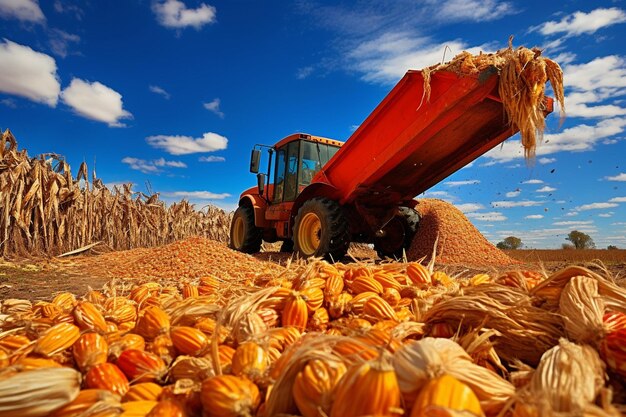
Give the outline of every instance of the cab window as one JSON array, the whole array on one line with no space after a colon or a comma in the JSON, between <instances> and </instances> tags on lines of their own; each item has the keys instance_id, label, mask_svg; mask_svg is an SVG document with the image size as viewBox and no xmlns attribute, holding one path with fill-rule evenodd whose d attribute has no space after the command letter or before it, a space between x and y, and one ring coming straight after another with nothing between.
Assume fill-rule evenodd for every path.
<instances>
[{"instance_id":1,"label":"cab window","mask_svg":"<svg viewBox=\"0 0 626 417\"><path fill-rule=\"evenodd\" d=\"M276 164L274 186L274 201L282 201L283 193L284 189L285 171L285 156L286 150L283 148L277 151L276 160Z\"/></svg>"},{"instance_id":2,"label":"cab window","mask_svg":"<svg viewBox=\"0 0 626 417\"><path fill-rule=\"evenodd\" d=\"M294 201L298 193L297 181L298 177L298 162L300 141L295 141L288 144L287 148L285 182L285 189L283 195L283 201Z\"/></svg>"}]
</instances>

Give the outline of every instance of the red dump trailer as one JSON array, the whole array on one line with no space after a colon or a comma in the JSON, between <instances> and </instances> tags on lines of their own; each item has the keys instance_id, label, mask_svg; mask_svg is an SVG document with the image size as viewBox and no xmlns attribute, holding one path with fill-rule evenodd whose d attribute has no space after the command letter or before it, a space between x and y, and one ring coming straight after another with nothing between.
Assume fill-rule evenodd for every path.
<instances>
[{"instance_id":1,"label":"red dump trailer","mask_svg":"<svg viewBox=\"0 0 626 417\"><path fill-rule=\"evenodd\" d=\"M322 256L337 259L345 254L350 242L372 242L380 256L399 257L410 244L419 223L414 198L516 133L518 129L509 123L498 93L499 74L496 68L490 68L476 75L459 75L446 71L438 71L431 74L429 99L425 93L422 71L408 71L405 75L345 143L330 139L301 133L290 135L272 146L256 145L252 152L250 171L257 174L257 186L242 192L231 226L230 247L248 253L259 251L262 240L270 242L283 241L283 250L295 250L303 256ZM267 172L259 173L261 149L267 149L269 153ZM553 111L553 99L546 99L546 113Z\"/></svg>"}]
</instances>

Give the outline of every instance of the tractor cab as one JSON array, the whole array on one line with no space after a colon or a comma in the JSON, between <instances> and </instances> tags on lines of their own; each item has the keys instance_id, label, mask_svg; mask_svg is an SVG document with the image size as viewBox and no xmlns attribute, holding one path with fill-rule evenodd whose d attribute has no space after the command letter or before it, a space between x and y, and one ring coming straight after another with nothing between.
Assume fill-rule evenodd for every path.
<instances>
[{"instance_id":1,"label":"tractor cab","mask_svg":"<svg viewBox=\"0 0 626 417\"><path fill-rule=\"evenodd\" d=\"M251 156L250 171L257 174L258 184L256 190L259 196L263 197L269 204L292 203L304 188L312 183L313 179L323 167L337 152L343 143L335 140L301 133L297 133L283 139L273 146L261 145L255 145ZM259 170L262 148L267 148L269 156L267 173L260 173Z\"/></svg>"},{"instance_id":2,"label":"tractor cab","mask_svg":"<svg viewBox=\"0 0 626 417\"><path fill-rule=\"evenodd\" d=\"M272 146L257 144L252 151L250 163L250 172L257 174L257 186L244 191L240 197L240 212L233 221L231 229L231 246L249 253L257 251L262 239L270 242L282 240L286 243L285 249L290 251L290 224L294 203L302 191L313 182L318 173L322 172L325 165L339 150L343 143L332 139L301 133L297 133L286 137ZM267 172L260 172L262 149L267 149L268 157ZM254 231L250 240L250 230ZM255 233L262 229L263 233Z\"/></svg>"}]
</instances>

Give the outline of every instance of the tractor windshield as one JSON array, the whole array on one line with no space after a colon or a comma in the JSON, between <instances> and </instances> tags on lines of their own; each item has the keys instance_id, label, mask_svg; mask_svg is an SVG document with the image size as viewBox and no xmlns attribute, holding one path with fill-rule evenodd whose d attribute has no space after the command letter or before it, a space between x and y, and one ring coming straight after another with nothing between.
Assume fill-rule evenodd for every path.
<instances>
[{"instance_id":1,"label":"tractor windshield","mask_svg":"<svg viewBox=\"0 0 626 417\"><path fill-rule=\"evenodd\" d=\"M339 149L339 147L321 143L303 140L291 142L277 150L276 159L274 185L274 202L289 201L294 201L299 193L308 185L311 183L313 178L321 169L335 154Z\"/></svg>"},{"instance_id":2,"label":"tractor windshield","mask_svg":"<svg viewBox=\"0 0 626 417\"><path fill-rule=\"evenodd\" d=\"M310 184L313 178L321 169L335 154L339 149L339 147L329 145L316 142L301 141L300 152L299 187L301 191L305 186Z\"/></svg>"}]
</instances>

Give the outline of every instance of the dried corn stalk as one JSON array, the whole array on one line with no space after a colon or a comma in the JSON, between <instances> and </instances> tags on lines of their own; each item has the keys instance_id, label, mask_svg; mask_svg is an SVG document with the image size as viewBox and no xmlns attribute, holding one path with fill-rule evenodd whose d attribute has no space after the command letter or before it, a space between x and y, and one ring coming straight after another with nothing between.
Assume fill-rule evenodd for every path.
<instances>
[{"instance_id":1,"label":"dried corn stalk","mask_svg":"<svg viewBox=\"0 0 626 417\"><path fill-rule=\"evenodd\" d=\"M197 211L186 200L167 206L155 194L150 196L132 191L130 184L108 190L100 179L94 178L90 184L86 163L82 163L76 176L72 175L69 164L60 156L51 153L30 159L25 150L18 150L18 143L8 129L0 135L0 252L3 256L43 254L57 255L100 241L114 249L127 249L135 247L158 246L191 236L205 236L224 242L228 239L230 216L216 207L208 206L205 211Z\"/></svg>"}]
</instances>

